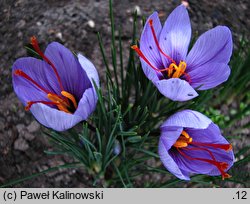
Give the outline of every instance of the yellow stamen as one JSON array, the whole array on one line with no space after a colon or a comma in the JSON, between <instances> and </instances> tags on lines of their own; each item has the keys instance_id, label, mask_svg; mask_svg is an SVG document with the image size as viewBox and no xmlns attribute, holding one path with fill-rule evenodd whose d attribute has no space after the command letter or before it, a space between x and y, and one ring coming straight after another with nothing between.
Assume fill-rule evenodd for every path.
<instances>
[{"instance_id":1,"label":"yellow stamen","mask_svg":"<svg viewBox=\"0 0 250 204\"><path fill-rule=\"evenodd\" d=\"M193 140L186 131L182 131L182 132L180 136L173 146L179 148L187 147L192 141Z\"/></svg>"},{"instance_id":2,"label":"yellow stamen","mask_svg":"<svg viewBox=\"0 0 250 204\"><path fill-rule=\"evenodd\" d=\"M74 96L71 94L65 91L62 91L61 94L70 100L73 104L75 109L77 109L77 103Z\"/></svg>"},{"instance_id":3,"label":"yellow stamen","mask_svg":"<svg viewBox=\"0 0 250 204\"><path fill-rule=\"evenodd\" d=\"M172 77L173 72L176 70L178 70L178 68L176 64L172 63L171 63L168 69L168 77Z\"/></svg>"},{"instance_id":4,"label":"yellow stamen","mask_svg":"<svg viewBox=\"0 0 250 204\"><path fill-rule=\"evenodd\" d=\"M188 143L184 141L179 141L177 140L174 145L175 147L180 148L187 147L188 145Z\"/></svg>"},{"instance_id":5,"label":"yellow stamen","mask_svg":"<svg viewBox=\"0 0 250 204\"><path fill-rule=\"evenodd\" d=\"M56 106L58 107L58 109L67 113L71 113L66 107L60 104Z\"/></svg>"},{"instance_id":6,"label":"yellow stamen","mask_svg":"<svg viewBox=\"0 0 250 204\"><path fill-rule=\"evenodd\" d=\"M181 135L182 135L187 138L191 138L187 132L186 131L182 131Z\"/></svg>"},{"instance_id":7,"label":"yellow stamen","mask_svg":"<svg viewBox=\"0 0 250 204\"><path fill-rule=\"evenodd\" d=\"M51 93L47 94L48 99L49 99L53 102L59 103L60 104L66 107L69 107L69 104L64 100L58 96L53 94L49 94Z\"/></svg>"},{"instance_id":8,"label":"yellow stamen","mask_svg":"<svg viewBox=\"0 0 250 204\"><path fill-rule=\"evenodd\" d=\"M58 105L55 105L59 108L58 109L67 113L72 113L67 109L70 107L68 103L64 100L58 96L53 94L48 93L50 94L47 95L48 99L49 99L53 102L54 102Z\"/></svg>"},{"instance_id":9,"label":"yellow stamen","mask_svg":"<svg viewBox=\"0 0 250 204\"><path fill-rule=\"evenodd\" d=\"M183 75L186 69L186 63L184 61L180 61L178 68L175 64L175 71L172 77L173 78L177 78L181 77L182 73Z\"/></svg>"}]
</instances>

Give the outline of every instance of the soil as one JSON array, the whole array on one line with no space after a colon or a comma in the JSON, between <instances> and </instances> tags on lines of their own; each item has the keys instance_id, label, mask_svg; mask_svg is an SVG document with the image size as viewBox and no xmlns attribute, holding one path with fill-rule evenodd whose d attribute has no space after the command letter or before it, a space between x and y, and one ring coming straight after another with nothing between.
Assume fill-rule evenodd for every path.
<instances>
[{"instance_id":1,"label":"soil","mask_svg":"<svg viewBox=\"0 0 250 204\"><path fill-rule=\"evenodd\" d=\"M65 156L48 156L43 151L52 148L47 139L42 133L44 129L34 118L30 113L25 111L23 106L18 99L13 91L11 79L11 67L15 59L28 55L24 47L29 43L29 38L34 35L38 38L43 50L49 42L56 41L60 42L73 51L82 53L94 62L102 78L104 75L104 66L98 44L97 37L97 30L101 33L106 51L110 50L110 32L109 9L108 0L72 0L68 1L64 0L0 0L0 74L1 72L0 88L0 185L10 180L20 178L45 169L72 161L72 159ZM221 0L217 1L213 0L191 0L188 8L192 24L192 30L194 35L199 35L209 29L218 25L226 25L232 30L235 47L239 45L240 39L245 36L249 41L250 23L250 1L246 0ZM129 50L129 42L132 30L132 18L133 12L136 8L140 17L145 16L149 16L155 9L160 12L161 20L164 21L169 14L182 1L178 0L161 0L157 1L147 0L126 0L122 1L114 0L114 13L116 25L121 25L122 29L122 39L126 50ZM83 170L75 169L63 169L36 178L32 180L16 185L16 187L91 187L90 177L85 174ZM128 52L124 51L124 56L126 60Z\"/></svg>"}]
</instances>

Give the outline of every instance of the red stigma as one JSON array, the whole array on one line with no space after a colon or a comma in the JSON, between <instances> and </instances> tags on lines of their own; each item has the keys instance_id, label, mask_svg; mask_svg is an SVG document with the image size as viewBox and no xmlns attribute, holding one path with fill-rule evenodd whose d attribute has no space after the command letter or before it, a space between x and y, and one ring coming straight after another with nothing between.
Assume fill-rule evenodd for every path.
<instances>
[{"instance_id":1,"label":"red stigma","mask_svg":"<svg viewBox=\"0 0 250 204\"><path fill-rule=\"evenodd\" d=\"M159 72L167 71L169 68L161 69L159 69L152 65L142 52L138 47L137 45L135 45L131 46L132 49L136 51L139 56L151 67L156 71Z\"/></svg>"},{"instance_id":2,"label":"red stigma","mask_svg":"<svg viewBox=\"0 0 250 204\"><path fill-rule=\"evenodd\" d=\"M196 142L192 142L193 145L205 146L210 147L221 149L227 151L233 150L232 149L232 145L230 144L216 144L204 143Z\"/></svg>"},{"instance_id":3,"label":"red stigma","mask_svg":"<svg viewBox=\"0 0 250 204\"><path fill-rule=\"evenodd\" d=\"M45 89L41 86L34 80L24 72L22 70L18 69L14 71L14 74L18 76L20 76L24 78L29 81L42 91L46 93L46 94L50 93L49 91Z\"/></svg>"},{"instance_id":4,"label":"red stigma","mask_svg":"<svg viewBox=\"0 0 250 204\"><path fill-rule=\"evenodd\" d=\"M41 58L51 66L56 76L60 86L62 92L64 90L61 80L61 79L58 73L56 68L52 62L44 55L40 48L38 44L38 42L35 36L32 36L30 40L31 42L31 44L35 50L41 57Z\"/></svg>"},{"instance_id":5,"label":"red stigma","mask_svg":"<svg viewBox=\"0 0 250 204\"><path fill-rule=\"evenodd\" d=\"M169 60L173 63L176 64L177 64L171 57L162 51L162 49L161 49L158 41L156 35L153 25L153 20L151 19L150 18L149 23L150 27L152 32L155 43L156 43L157 47L162 54Z\"/></svg>"},{"instance_id":6,"label":"red stigma","mask_svg":"<svg viewBox=\"0 0 250 204\"><path fill-rule=\"evenodd\" d=\"M212 152L207 149L205 150L208 151L209 151L209 153L212 158L212 160L208 159L192 157L189 156L182 151L181 152L181 148L177 148L178 151L181 155L190 160L195 160L205 162L215 166L220 172L222 177L222 181L223 180L226 178L230 178L231 176L224 171L228 168L228 164L225 162L219 162L216 160L215 159L214 154L213 156ZM183 148L183 149L192 151L193 150L203 150L200 148Z\"/></svg>"},{"instance_id":7,"label":"red stigma","mask_svg":"<svg viewBox=\"0 0 250 204\"><path fill-rule=\"evenodd\" d=\"M46 101L29 101L28 103L27 101L27 106L25 106L25 110L27 111L30 110L30 109L33 104L40 103L48 105L58 105L58 103Z\"/></svg>"}]
</instances>

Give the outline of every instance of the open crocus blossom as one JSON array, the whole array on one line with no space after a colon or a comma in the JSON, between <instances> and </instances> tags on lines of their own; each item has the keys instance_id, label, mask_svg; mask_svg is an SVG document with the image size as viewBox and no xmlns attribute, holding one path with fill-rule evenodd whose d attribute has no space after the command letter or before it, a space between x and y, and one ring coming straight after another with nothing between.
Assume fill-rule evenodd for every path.
<instances>
[{"instance_id":1,"label":"open crocus blossom","mask_svg":"<svg viewBox=\"0 0 250 204\"><path fill-rule=\"evenodd\" d=\"M177 177L184 180L190 180L189 176L191 173L196 174L204 174L214 176L221 175L222 179L232 177L226 171L233 165L234 157L231 144L222 136L218 127L210 119L198 112L190 110L183 110L171 116L165 121L161 127L161 135L159 143L159 152L160 158L166 168Z\"/></svg>"},{"instance_id":2,"label":"open crocus blossom","mask_svg":"<svg viewBox=\"0 0 250 204\"><path fill-rule=\"evenodd\" d=\"M162 94L173 101L186 101L192 99L198 95L195 89L202 90L206 90L214 87L227 80L230 74L230 69L228 65L232 52L232 36L230 30L224 26L218 26L206 32L200 36L188 54L188 48L191 36L191 27L188 13L184 5L179 5L168 17L163 27L160 22L157 12L154 12L147 20L140 38L140 48L135 45L131 47L139 54L143 70L148 79L150 79Z\"/></svg>"},{"instance_id":3,"label":"open crocus blossom","mask_svg":"<svg viewBox=\"0 0 250 204\"><path fill-rule=\"evenodd\" d=\"M49 44L44 54L40 49L37 41L35 37L31 37L31 43L35 50L43 60L30 57L21 58L16 60L12 68L13 84L14 90L18 97L25 106L25 110L30 110L36 119L45 126L58 131L63 131L69 129L82 120L86 120L96 107L97 97L94 86L93 81L99 86L99 79L98 74L94 66L90 61L80 54L76 57L66 48L62 45L56 42Z\"/></svg>"}]
</instances>

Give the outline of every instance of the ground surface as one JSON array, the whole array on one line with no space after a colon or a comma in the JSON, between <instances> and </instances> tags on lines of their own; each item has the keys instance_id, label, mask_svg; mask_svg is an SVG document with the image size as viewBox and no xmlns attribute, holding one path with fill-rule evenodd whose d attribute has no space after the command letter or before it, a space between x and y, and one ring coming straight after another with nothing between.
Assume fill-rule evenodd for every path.
<instances>
[{"instance_id":1,"label":"ground surface","mask_svg":"<svg viewBox=\"0 0 250 204\"><path fill-rule=\"evenodd\" d=\"M99 49L97 39L96 32L100 31L103 37L105 49L109 50L110 38L110 32L108 12L108 0L74 0L70 1L62 0L20 0L16 1L8 0L0 0L0 6L0 119L0 184L4 183L9 180L15 179L67 162L71 162L70 158L54 156L47 156L42 152L47 149L51 149L47 138L41 135L41 127L35 120L29 112L25 112L23 107L13 92L11 80L11 67L15 59L26 55L25 45L29 44L29 38L33 35L37 36L41 43L43 48L51 41L58 41L62 43L72 51L81 52L93 61L102 77L104 74L104 68ZM189 2L189 11L192 24L192 29L194 34L200 34L209 29L217 25L227 25L232 31L235 44L236 46L243 34L249 37L250 27L250 1L246 0L241 0L237 1L231 0L193 0ZM122 26L123 31L122 38L128 50L132 27L132 14L134 9L137 8L140 15L148 16L153 10L159 10L161 17L163 21L167 16L181 1L177 0L164 0L160 1L144 0L126 0L122 1L114 0L114 6L115 20L117 24ZM18 186L29 187L91 187L89 177L79 170L60 170L37 178Z\"/></svg>"}]
</instances>

